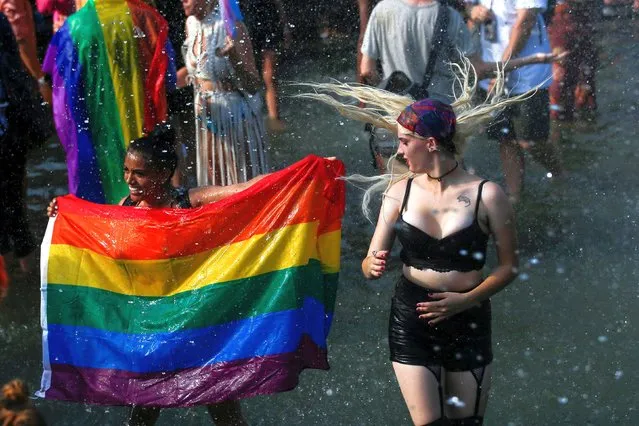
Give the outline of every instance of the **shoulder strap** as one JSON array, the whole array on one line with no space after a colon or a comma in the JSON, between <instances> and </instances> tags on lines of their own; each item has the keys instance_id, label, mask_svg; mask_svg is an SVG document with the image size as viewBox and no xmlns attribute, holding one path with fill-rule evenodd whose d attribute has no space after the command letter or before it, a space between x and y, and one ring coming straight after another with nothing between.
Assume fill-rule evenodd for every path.
<instances>
[{"instance_id":1,"label":"shoulder strap","mask_svg":"<svg viewBox=\"0 0 639 426\"><path fill-rule=\"evenodd\" d=\"M408 200L411 186L413 179L413 177L409 177L407 181L405 193L401 207L400 212L402 215L404 211Z\"/></svg>"},{"instance_id":2,"label":"shoulder strap","mask_svg":"<svg viewBox=\"0 0 639 426\"><path fill-rule=\"evenodd\" d=\"M447 37L449 17L449 10L447 5L439 1L439 7L434 29L433 48L429 57L422 84L422 87L428 88L433 75L434 69L440 52L447 41Z\"/></svg>"},{"instance_id":3,"label":"shoulder strap","mask_svg":"<svg viewBox=\"0 0 639 426\"><path fill-rule=\"evenodd\" d=\"M475 212L474 214L476 220L477 218L477 216L483 187L486 182L489 182L489 180L484 180L479 184L477 198L476 203Z\"/></svg>"}]
</instances>

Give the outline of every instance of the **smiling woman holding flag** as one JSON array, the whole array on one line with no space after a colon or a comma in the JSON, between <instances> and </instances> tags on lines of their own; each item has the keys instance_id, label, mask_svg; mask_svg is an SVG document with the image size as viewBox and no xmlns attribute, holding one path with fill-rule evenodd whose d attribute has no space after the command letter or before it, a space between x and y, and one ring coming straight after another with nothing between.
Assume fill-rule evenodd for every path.
<instances>
[{"instance_id":1,"label":"smiling woman holding flag","mask_svg":"<svg viewBox=\"0 0 639 426\"><path fill-rule=\"evenodd\" d=\"M186 66L178 71L178 86L193 85L195 99L197 184L202 185L226 185L244 182L268 170L264 126L262 114L262 100L258 92L260 85L260 77L256 68L251 41L242 20L242 16L236 0L183 0L182 4L186 15L186 40L182 48Z\"/></svg>"},{"instance_id":2,"label":"smiling woman holding flag","mask_svg":"<svg viewBox=\"0 0 639 426\"><path fill-rule=\"evenodd\" d=\"M123 168L129 194L115 206L90 203L69 196L53 199L47 211L51 218L43 244L43 320L44 370L40 397L91 404L132 406L128 425L154 425L162 407L206 406L215 424L244 425L240 399L290 390L296 387L300 372L307 368L328 370L327 338L332 319L338 281L341 227L344 201L343 165L338 161L311 156L279 172L234 185L176 189L169 183L177 164L172 130L160 128L128 145Z\"/></svg>"}]
</instances>

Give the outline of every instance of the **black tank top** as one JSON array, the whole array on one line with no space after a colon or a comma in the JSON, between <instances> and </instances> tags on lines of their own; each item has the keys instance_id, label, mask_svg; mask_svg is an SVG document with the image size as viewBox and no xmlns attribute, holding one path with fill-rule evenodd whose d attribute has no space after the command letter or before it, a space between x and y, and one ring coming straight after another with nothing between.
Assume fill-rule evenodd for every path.
<instances>
[{"instance_id":1,"label":"black tank top","mask_svg":"<svg viewBox=\"0 0 639 426\"><path fill-rule=\"evenodd\" d=\"M190 201L188 189L181 187L179 188L173 188L173 200L171 204L171 208L189 209L193 207ZM122 206L131 206L135 207L137 204L133 201L129 194L122 204Z\"/></svg>"},{"instance_id":2,"label":"black tank top","mask_svg":"<svg viewBox=\"0 0 639 426\"><path fill-rule=\"evenodd\" d=\"M472 224L440 239L434 238L418 228L403 220L403 216L406 206L412 182L412 177L407 182L406 190L399 217L395 225L396 234L402 246L400 257L404 264L421 270L430 269L440 272L458 271L465 272L482 269L485 263L488 235L480 228L477 217L480 200L483 186L488 180L482 181L479 185L474 215L474 219Z\"/></svg>"}]
</instances>

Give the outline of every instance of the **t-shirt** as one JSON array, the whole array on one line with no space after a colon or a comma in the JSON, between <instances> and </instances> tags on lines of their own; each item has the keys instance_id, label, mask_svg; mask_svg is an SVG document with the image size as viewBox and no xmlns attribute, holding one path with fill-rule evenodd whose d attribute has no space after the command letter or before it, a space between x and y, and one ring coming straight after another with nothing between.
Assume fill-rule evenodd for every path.
<instances>
[{"instance_id":1,"label":"t-shirt","mask_svg":"<svg viewBox=\"0 0 639 426\"><path fill-rule=\"evenodd\" d=\"M517 17L517 9L539 8L542 12L547 6L547 0L479 0L479 4L492 10L495 16L497 25L497 39L494 43L485 40L483 25L481 40L483 60L487 62L498 62L502 60L502 55L509 43L511 31ZM552 81L552 64L535 64L519 68L509 73L506 85L507 90L512 94L521 94L540 85L542 89L549 87ZM545 24L541 12L537 16L537 22L533 27L529 38L525 46L517 56L523 57L538 53L550 53L550 46ZM488 87L489 80L482 80L479 86L485 89Z\"/></svg>"},{"instance_id":2,"label":"t-shirt","mask_svg":"<svg viewBox=\"0 0 639 426\"><path fill-rule=\"evenodd\" d=\"M418 6L406 4L403 0L383 0L375 6L371 14L362 45L361 52L370 58L381 61L384 79L396 71L403 71L413 82L421 85L434 43L434 29L440 4L436 2ZM453 89L455 78L448 62L459 62L459 52L471 57L477 51L470 34L460 14L449 6L448 38L454 48L440 50L428 90L430 96L449 103L454 100Z\"/></svg>"}]
</instances>

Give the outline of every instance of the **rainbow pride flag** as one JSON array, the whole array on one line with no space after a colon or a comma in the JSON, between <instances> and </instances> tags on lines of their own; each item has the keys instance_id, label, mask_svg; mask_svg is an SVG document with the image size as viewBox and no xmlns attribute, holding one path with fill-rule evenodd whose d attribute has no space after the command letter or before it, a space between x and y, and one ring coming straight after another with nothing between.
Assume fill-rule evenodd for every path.
<instances>
[{"instance_id":1,"label":"rainbow pride flag","mask_svg":"<svg viewBox=\"0 0 639 426\"><path fill-rule=\"evenodd\" d=\"M50 219L42 246L42 312L44 371L39 396L53 399L112 405L181 406L212 403L289 390L297 386L299 373L305 368L328 369L326 341L332 320L340 261L341 220L344 210L345 196L342 163L311 156L281 171L268 176L248 189L219 202L193 210L149 209L93 204L70 195L58 198L59 214Z\"/></svg>"},{"instance_id":2,"label":"rainbow pride flag","mask_svg":"<svg viewBox=\"0 0 639 426\"><path fill-rule=\"evenodd\" d=\"M115 204L128 194L128 189L123 180L122 165L127 144L167 118L166 87L167 72L173 69L173 50L168 39L168 24L156 10L139 0L88 0L85 6L69 17L64 25L53 37L43 64L43 70L52 76L53 90L53 110L57 133L66 152L70 193L91 201Z\"/></svg>"}]
</instances>

